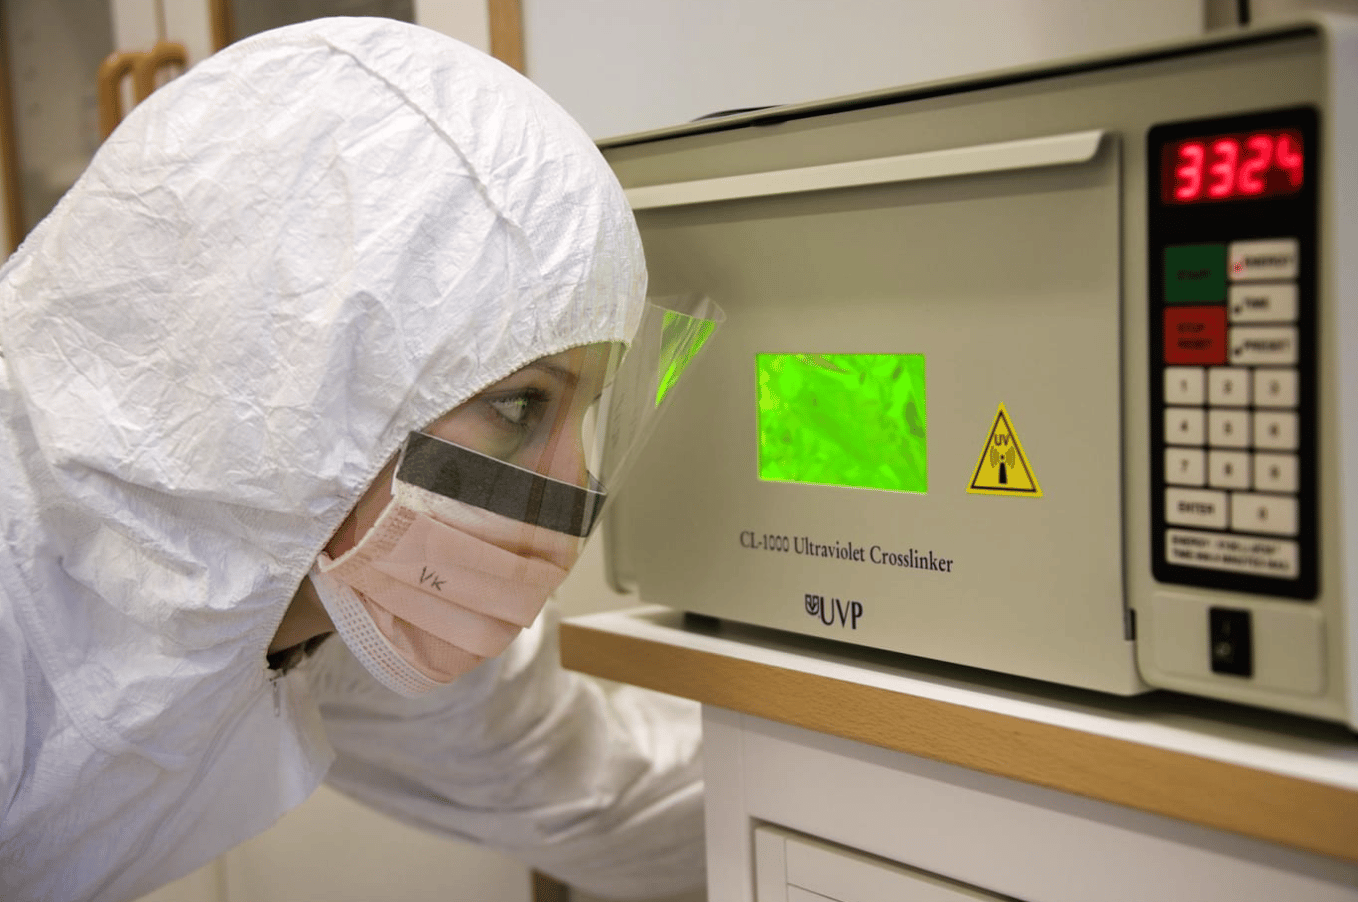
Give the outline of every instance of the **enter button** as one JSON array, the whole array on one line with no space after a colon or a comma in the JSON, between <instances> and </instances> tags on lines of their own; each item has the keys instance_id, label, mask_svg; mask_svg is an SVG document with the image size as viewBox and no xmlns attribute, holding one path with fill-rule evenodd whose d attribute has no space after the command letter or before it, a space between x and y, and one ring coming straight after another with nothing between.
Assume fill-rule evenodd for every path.
<instances>
[{"instance_id":1,"label":"enter button","mask_svg":"<svg viewBox=\"0 0 1358 902\"><path fill-rule=\"evenodd\" d=\"M1165 519L1170 524L1216 529L1226 529L1228 521L1228 501L1226 492L1171 488L1166 491Z\"/></svg>"}]
</instances>

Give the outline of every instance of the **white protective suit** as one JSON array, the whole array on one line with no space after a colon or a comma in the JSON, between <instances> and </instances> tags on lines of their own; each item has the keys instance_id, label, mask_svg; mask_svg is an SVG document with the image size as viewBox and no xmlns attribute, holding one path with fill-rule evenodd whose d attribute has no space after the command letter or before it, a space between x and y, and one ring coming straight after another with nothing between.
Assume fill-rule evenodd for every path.
<instances>
[{"instance_id":1,"label":"white protective suit","mask_svg":"<svg viewBox=\"0 0 1358 902\"><path fill-rule=\"evenodd\" d=\"M599 895L675 893L702 881L699 728L693 706L639 692L608 696L594 682L559 669L550 611L500 656L433 694L409 701L378 685L332 635L313 658L285 673L267 669L265 653L294 592L321 548L409 431L421 427L534 359L585 343L627 338L638 317L646 283L639 240L624 196L592 143L552 101L505 66L430 30L384 20L329 19L249 38L197 66L140 105L100 150L86 173L0 272L0 900L15 902L130 899L189 872L271 825L322 781L406 822L487 844Z\"/></svg>"}]
</instances>

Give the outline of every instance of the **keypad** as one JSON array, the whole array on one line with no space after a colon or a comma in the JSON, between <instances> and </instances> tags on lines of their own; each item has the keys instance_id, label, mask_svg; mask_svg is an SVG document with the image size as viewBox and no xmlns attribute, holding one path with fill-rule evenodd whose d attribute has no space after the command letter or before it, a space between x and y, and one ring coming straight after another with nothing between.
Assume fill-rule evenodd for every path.
<instances>
[{"instance_id":1,"label":"keypad","mask_svg":"<svg viewBox=\"0 0 1358 902\"><path fill-rule=\"evenodd\" d=\"M1303 305L1298 290L1300 239L1284 235L1262 239L1163 247L1163 430L1161 434L1163 521L1159 540L1169 564L1278 579L1299 577L1301 406L1299 322Z\"/></svg>"}]
</instances>

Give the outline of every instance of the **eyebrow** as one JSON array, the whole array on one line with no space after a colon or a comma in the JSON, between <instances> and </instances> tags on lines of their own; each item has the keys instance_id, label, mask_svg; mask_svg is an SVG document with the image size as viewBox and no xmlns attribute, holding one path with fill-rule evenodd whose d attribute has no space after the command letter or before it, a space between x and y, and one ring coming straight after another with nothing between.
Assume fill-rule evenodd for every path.
<instances>
[{"instance_id":1,"label":"eyebrow","mask_svg":"<svg viewBox=\"0 0 1358 902\"><path fill-rule=\"evenodd\" d=\"M538 360L528 364L527 368L533 368L555 376L569 388L573 389L578 386L579 378L578 374L564 367Z\"/></svg>"}]
</instances>

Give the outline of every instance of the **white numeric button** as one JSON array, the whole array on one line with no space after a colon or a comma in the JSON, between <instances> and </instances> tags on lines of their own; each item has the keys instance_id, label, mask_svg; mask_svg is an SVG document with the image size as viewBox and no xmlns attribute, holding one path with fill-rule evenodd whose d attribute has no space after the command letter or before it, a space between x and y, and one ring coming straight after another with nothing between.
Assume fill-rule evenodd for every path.
<instances>
[{"instance_id":1,"label":"white numeric button","mask_svg":"<svg viewBox=\"0 0 1358 902\"><path fill-rule=\"evenodd\" d=\"M1227 529L1228 517L1228 496L1226 492L1190 489L1171 488L1166 490L1166 504L1165 515L1167 523L1213 529Z\"/></svg>"},{"instance_id":2,"label":"white numeric button","mask_svg":"<svg viewBox=\"0 0 1358 902\"><path fill-rule=\"evenodd\" d=\"M1205 454L1201 449L1191 448L1172 448L1166 448L1166 481L1171 484L1179 485L1200 486L1205 485Z\"/></svg>"},{"instance_id":3,"label":"white numeric button","mask_svg":"<svg viewBox=\"0 0 1358 902\"><path fill-rule=\"evenodd\" d=\"M1205 398L1204 385L1204 370L1199 367L1166 367L1165 372L1165 400L1167 404L1192 405L1202 404Z\"/></svg>"},{"instance_id":4,"label":"white numeric button","mask_svg":"<svg viewBox=\"0 0 1358 902\"><path fill-rule=\"evenodd\" d=\"M1208 402L1213 405L1243 407L1249 405L1250 383L1250 374L1248 369L1225 367L1212 367L1208 373Z\"/></svg>"},{"instance_id":5,"label":"white numeric button","mask_svg":"<svg viewBox=\"0 0 1358 902\"><path fill-rule=\"evenodd\" d=\"M1200 445L1204 443L1205 429L1205 418L1203 409L1171 407L1166 409L1166 423L1165 434L1167 444L1186 445Z\"/></svg>"},{"instance_id":6,"label":"white numeric button","mask_svg":"<svg viewBox=\"0 0 1358 902\"><path fill-rule=\"evenodd\" d=\"M1297 501L1294 497L1237 493L1231 497L1231 529L1235 531L1261 533L1272 535L1296 535L1298 530L1298 510Z\"/></svg>"},{"instance_id":7,"label":"white numeric button","mask_svg":"<svg viewBox=\"0 0 1358 902\"><path fill-rule=\"evenodd\" d=\"M1299 405L1298 372L1293 369L1257 369L1253 373L1255 405L1262 407L1278 407L1291 408Z\"/></svg>"},{"instance_id":8,"label":"white numeric button","mask_svg":"<svg viewBox=\"0 0 1358 902\"><path fill-rule=\"evenodd\" d=\"M1297 492L1299 487L1298 468L1298 457L1292 454L1271 454L1259 453L1254 456L1254 486L1258 491L1281 492Z\"/></svg>"},{"instance_id":9,"label":"white numeric button","mask_svg":"<svg viewBox=\"0 0 1358 902\"><path fill-rule=\"evenodd\" d=\"M1292 451L1298 449L1298 418L1295 413L1283 411L1261 411L1256 413L1254 420L1253 445L1260 449Z\"/></svg>"},{"instance_id":10,"label":"white numeric button","mask_svg":"<svg viewBox=\"0 0 1358 902\"><path fill-rule=\"evenodd\" d=\"M1250 489L1251 481L1250 455L1246 452L1212 450L1208 458L1208 481L1213 488Z\"/></svg>"},{"instance_id":11,"label":"white numeric button","mask_svg":"<svg viewBox=\"0 0 1358 902\"><path fill-rule=\"evenodd\" d=\"M1246 411L1212 409L1208 411L1208 444L1217 447L1248 447L1250 443L1250 414Z\"/></svg>"}]
</instances>

